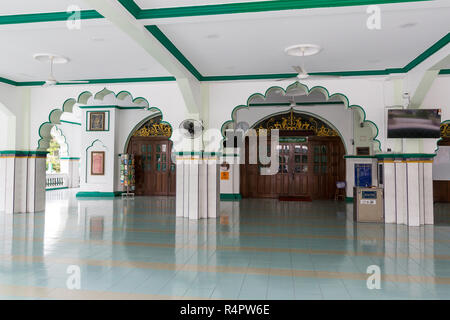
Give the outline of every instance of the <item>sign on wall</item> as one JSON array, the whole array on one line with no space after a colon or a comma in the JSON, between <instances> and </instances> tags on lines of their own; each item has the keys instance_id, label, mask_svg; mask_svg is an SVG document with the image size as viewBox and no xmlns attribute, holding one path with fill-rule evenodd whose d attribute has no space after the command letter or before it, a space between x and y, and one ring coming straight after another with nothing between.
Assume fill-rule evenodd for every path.
<instances>
[{"instance_id":1,"label":"sign on wall","mask_svg":"<svg viewBox=\"0 0 450 320\"><path fill-rule=\"evenodd\" d=\"M105 156L105 152L103 151L92 151L91 154L91 175L104 175Z\"/></svg>"}]
</instances>

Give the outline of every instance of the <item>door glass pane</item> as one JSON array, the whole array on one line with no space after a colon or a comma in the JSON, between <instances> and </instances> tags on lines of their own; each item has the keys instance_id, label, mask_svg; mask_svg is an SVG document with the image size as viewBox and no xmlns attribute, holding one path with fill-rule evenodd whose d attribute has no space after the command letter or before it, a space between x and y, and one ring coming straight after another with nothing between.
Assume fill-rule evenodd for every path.
<instances>
[{"instance_id":1,"label":"door glass pane","mask_svg":"<svg viewBox=\"0 0 450 320\"><path fill-rule=\"evenodd\" d=\"M318 163L320 159L319 155L315 155L314 158L314 162L317 163Z\"/></svg>"},{"instance_id":2,"label":"door glass pane","mask_svg":"<svg viewBox=\"0 0 450 320\"><path fill-rule=\"evenodd\" d=\"M314 174L318 174L319 172L319 166L318 165L314 165Z\"/></svg>"},{"instance_id":3,"label":"door glass pane","mask_svg":"<svg viewBox=\"0 0 450 320\"><path fill-rule=\"evenodd\" d=\"M156 152L159 152L157 153L161 152L161 145L157 144L156 147Z\"/></svg>"},{"instance_id":4,"label":"door glass pane","mask_svg":"<svg viewBox=\"0 0 450 320\"><path fill-rule=\"evenodd\" d=\"M300 166L296 166L294 171L296 172L294 173L301 173L302 171L301 167Z\"/></svg>"},{"instance_id":5,"label":"door glass pane","mask_svg":"<svg viewBox=\"0 0 450 320\"><path fill-rule=\"evenodd\" d=\"M161 171L161 164L159 163L158 162L156 167L157 171Z\"/></svg>"},{"instance_id":6,"label":"door glass pane","mask_svg":"<svg viewBox=\"0 0 450 320\"><path fill-rule=\"evenodd\" d=\"M161 157L162 155L162 162L166 162L166 154L162 154Z\"/></svg>"},{"instance_id":7,"label":"door glass pane","mask_svg":"<svg viewBox=\"0 0 450 320\"><path fill-rule=\"evenodd\" d=\"M166 163L163 163L162 166L162 171L166 171Z\"/></svg>"},{"instance_id":8,"label":"door glass pane","mask_svg":"<svg viewBox=\"0 0 450 320\"><path fill-rule=\"evenodd\" d=\"M301 145L295 145L294 147L295 153L301 153L302 151Z\"/></svg>"},{"instance_id":9,"label":"door glass pane","mask_svg":"<svg viewBox=\"0 0 450 320\"><path fill-rule=\"evenodd\" d=\"M164 145L160 145L162 146L162 150L160 151L165 152L166 152L167 145L166 144L162 144Z\"/></svg>"},{"instance_id":10,"label":"door glass pane","mask_svg":"<svg viewBox=\"0 0 450 320\"><path fill-rule=\"evenodd\" d=\"M157 162L159 163L161 161L160 157L162 156L159 154L157 154L156 157Z\"/></svg>"},{"instance_id":11,"label":"door glass pane","mask_svg":"<svg viewBox=\"0 0 450 320\"><path fill-rule=\"evenodd\" d=\"M322 155L322 162L325 162L326 164L327 160L327 156L326 155Z\"/></svg>"},{"instance_id":12,"label":"door glass pane","mask_svg":"<svg viewBox=\"0 0 450 320\"><path fill-rule=\"evenodd\" d=\"M301 156L299 155L295 155L295 159L294 157L295 163L300 163L301 161Z\"/></svg>"},{"instance_id":13,"label":"door glass pane","mask_svg":"<svg viewBox=\"0 0 450 320\"><path fill-rule=\"evenodd\" d=\"M322 151L321 149L322 153L326 154L327 152L327 148L324 144L322 147Z\"/></svg>"},{"instance_id":14,"label":"door glass pane","mask_svg":"<svg viewBox=\"0 0 450 320\"><path fill-rule=\"evenodd\" d=\"M302 171L303 173L307 173L308 171L308 166L307 165L303 165L302 167Z\"/></svg>"},{"instance_id":15,"label":"door glass pane","mask_svg":"<svg viewBox=\"0 0 450 320\"><path fill-rule=\"evenodd\" d=\"M146 145L141 145L141 153L145 153L146 151Z\"/></svg>"},{"instance_id":16,"label":"door glass pane","mask_svg":"<svg viewBox=\"0 0 450 320\"><path fill-rule=\"evenodd\" d=\"M175 171L175 167L176 168L174 163L171 163L170 167L170 171L173 172Z\"/></svg>"},{"instance_id":17,"label":"door glass pane","mask_svg":"<svg viewBox=\"0 0 450 320\"><path fill-rule=\"evenodd\" d=\"M303 155L302 157L302 161L303 163L307 163L308 161L308 156L307 155Z\"/></svg>"},{"instance_id":18,"label":"door glass pane","mask_svg":"<svg viewBox=\"0 0 450 320\"><path fill-rule=\"evenodd\" d=\"M324 165L322 167L321 173L326 173L327 171L327 167L328 166Z\"/></svg>"},{"instance_id":19,"label":"door glass pane","mask_svg":"<svg viewBox=\"0 0 450 320\"><path fill-rule=\"evenodd\" d=\"M307 154L308 150L308 146L306 145L302 145L302 150L304 154Z\"/></svg>"}]
</instances>

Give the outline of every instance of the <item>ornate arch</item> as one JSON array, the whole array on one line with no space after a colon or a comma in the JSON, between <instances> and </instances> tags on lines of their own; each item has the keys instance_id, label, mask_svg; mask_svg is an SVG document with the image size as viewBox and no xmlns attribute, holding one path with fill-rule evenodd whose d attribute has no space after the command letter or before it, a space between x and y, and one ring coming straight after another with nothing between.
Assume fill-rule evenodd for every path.
<instances>
[{"instance_id":1,"label":"ornate arch","mask_svg":"<svg viewBox=\"0 0 450 320\"><path fill-rule=\"evenodd\" d=\"M225 129L233 129L235 125L237 112L242 109L250 109L258 106L252 105L252 102L259 101L265 101L268 96L275 93L280 94L284 96L305 95L307 96L311 94L319 94L324 98L324 102L333 101L344 105L346 109L350 108L357 111L363 123L367 125L371 129L372 135L370 138L373 148L381 151L381 142L377 139L379 130L376 124L372 120L367 120L365 110L360 105L351 105L346 95L339 93L330 94L326 88L321 86L315 86L310 89L307 86L296 81L285 89L279 86L273 86L267 89L265 93L255 93L249 96L245 105L239 105L234 108L231 113L231 119L224 122L221 128L222 136L225 137Z\"/></svg>"},{"instance_id":2,"label":"ornate arch","mask_svg":"<svg viewBox=\"0 0 450 320\"><path fill-rule=\"evenodd\" d=\"M112 91L105 88L94 94L89 91L85 91L79 94L77 98L70 98L64 101L61 107L51 110L47 121L41 124L38 130L39 137L37 151L44 151L48 149L51 138L51 131L54 126L61 124L61 117L64 112L72 113L75 105L84 105L95 102L102 103L106 97L111 97L110 99L115 100L115 103L124 108L137 109L146 109L150 111L156 111L162 115L161 110L155 107L150 107L149 103L145 98L141 97L134 98L128 91L121 91L116 94Z\"/></svg>"},{"instance_id":3,"label":"ornate arch","mask_svg":"<svg viewBox=\"0 0 450 320\"><path fill-rule=\"evenodd\" d=\"M171 124L167 122L162 120L162 113L158 114L154 114L147 117L140 121L130 132L126 140L123 151L125 153L127 152L129 143L133 136L156 137L167 137L170 141L173 131Z\"/></svg>"}]
</instances>

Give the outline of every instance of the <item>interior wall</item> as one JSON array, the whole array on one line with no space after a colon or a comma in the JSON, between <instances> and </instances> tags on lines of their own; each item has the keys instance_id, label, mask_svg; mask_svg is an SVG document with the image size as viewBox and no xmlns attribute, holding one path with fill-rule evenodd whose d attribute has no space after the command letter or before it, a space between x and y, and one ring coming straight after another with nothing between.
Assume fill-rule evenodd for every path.
<instances>
[{"instance_id":1,"label":"interior wall","mask_svg":"<svg viewBox=\"0 0 450 320\"><path fill-rule=\"evenodd\" d=\"M433 83L423 102L422 107L425 108L441 108L442 112L442 121L450 120L450 76L439 76ZM433 180L450 180L450 155L448 146L440 146L433 163ZM435 139L427 139L433 141L427 141L427 150L434 152L436 148Z\"/></svg>"},{"instance_id":2,"label":"interior wall","mask_svg":"<svg viewBox=\"0 0 450 320\"><path fill-rule=\"evenodd\" d=\"M384 109L384 88L383 81L364 78L352 79L339 78L328 80L305 80L300 83L307 85L310 89L315 86L323 86L328 90L329 94L340 93L345 95L351 104L363 107L366 113L366 119L375 122L379 129L379 134L377 138L384 144L384 114L379 111ZM226 120L231 120L231 112L237 106L242 105L246 105L248 99L252 94L257 93L265 94L266 90L273 86L279 86L285 89L289 85L294 81L234 81L232 82L219 82L211 83L209 92L211 111L209 117L210 126L219 129ZM336 124L336 115L326 115L320 111L320 115L334 124ZM250 110L254 112L255 108Z\"/></svg>"}]
</instances>

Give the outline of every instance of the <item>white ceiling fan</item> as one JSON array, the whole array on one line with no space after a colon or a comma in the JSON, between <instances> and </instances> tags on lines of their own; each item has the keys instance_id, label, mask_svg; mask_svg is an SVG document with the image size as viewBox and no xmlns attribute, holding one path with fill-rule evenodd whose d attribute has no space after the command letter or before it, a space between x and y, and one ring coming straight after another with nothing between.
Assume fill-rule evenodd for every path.
<instances>
[{"instance_id":1,"label":"white ceiling fan","mask_svg":"<svg viewBox=\"0 0 450 320\"><path fill-rule=\"evenodd\" d=\"M289 80L296 79L294 80L314 79L335 78L340 78L340 76L334 75L310 75L306 70L304 66L304 58L305 56L317 54L320 50L319 46L311 45L297 45L286 48L285 51L287 54L301 57L301 66L291 66L297 72L296 76L289 78L278 79L277 81Z\"/></svg>"},{"instance_id":2,"label":"white ceiling fan","mask_svg":"<svg viewBox=\"0 0 450 320\"><path fill-rule=\"evenodd\" d=\"M50 64L50 73L48 77L44 82L46 82L41 86L46 87L53 86L59 84L78 84L89 83L89 81L83 80L57 80L54 75L53 72L53 65L56 64L64 64L69 62L69 59L65 57L57 55L49 54L36 54L33 58L41 62L48 63Z\"/></svg>"}]
</instances>

